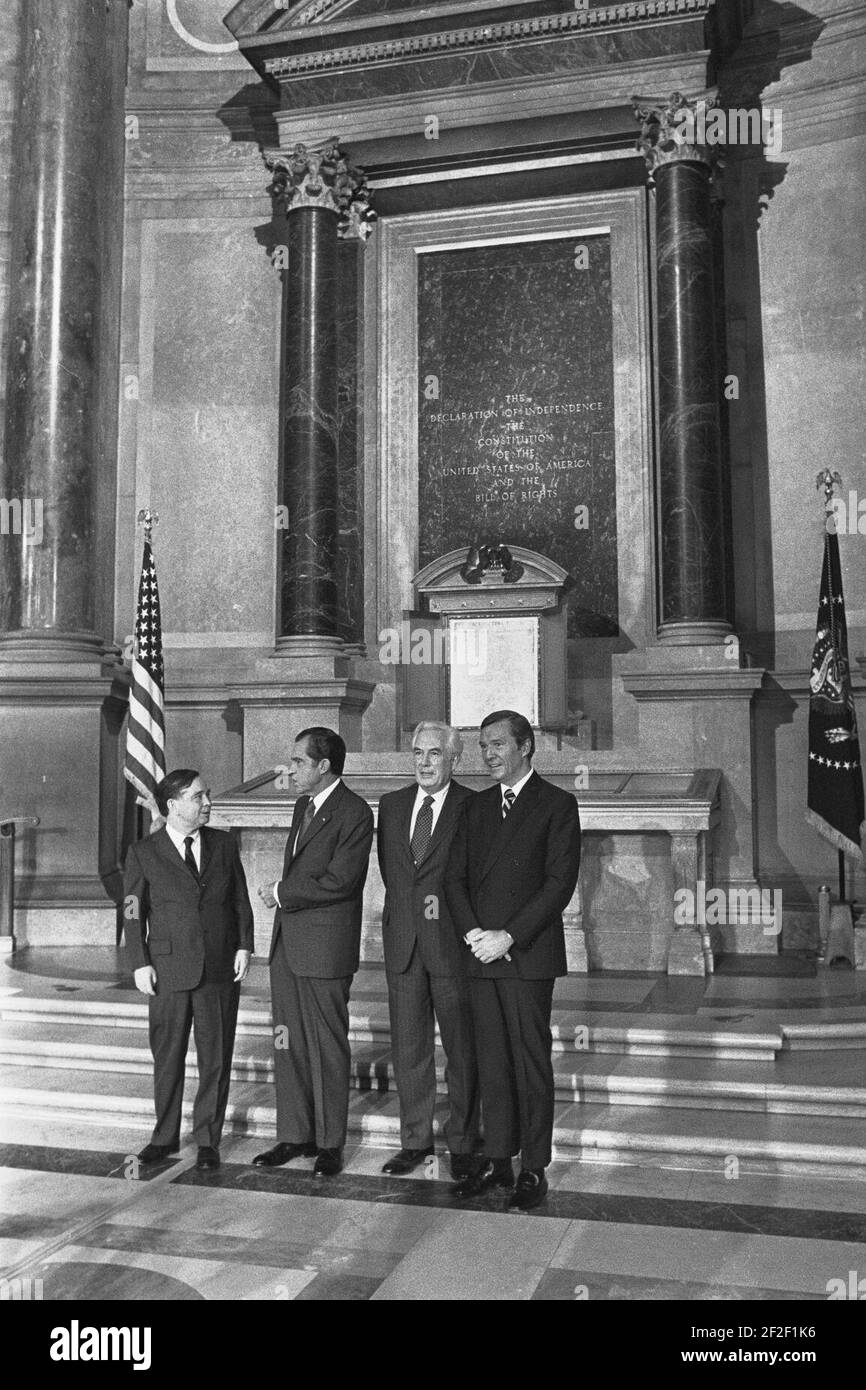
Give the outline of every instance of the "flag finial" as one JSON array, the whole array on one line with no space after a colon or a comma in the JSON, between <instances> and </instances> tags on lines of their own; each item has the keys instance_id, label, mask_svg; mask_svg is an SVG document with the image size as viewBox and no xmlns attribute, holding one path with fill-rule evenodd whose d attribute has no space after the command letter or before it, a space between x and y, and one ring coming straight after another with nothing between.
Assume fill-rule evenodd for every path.
<instances>
[{"instance_id":1,"label":"flag finial","mask_svg":"<svg viewBox=\"0 0 866 1390\"><path fill-rule=\"evenodd\" d=\"M832 471L828 468L819 472L816 477L816 489L820 489L823 485L824 493L824 499L829 511L833 495L835 486L842 487L842 476L836 471Z\"/></svg>"},{"instance_id":2,"label":"flag finial","mask_svg":"<svg viewBox=\"0 0 866 1390\"><path fill-rule=\"evenodd\" d=\"M153 526L159 524L159 515L148 507L139 510L137 516L137 524L144 526L145 541L149 544L151 541Z\"/></svg>"}]
</instances>

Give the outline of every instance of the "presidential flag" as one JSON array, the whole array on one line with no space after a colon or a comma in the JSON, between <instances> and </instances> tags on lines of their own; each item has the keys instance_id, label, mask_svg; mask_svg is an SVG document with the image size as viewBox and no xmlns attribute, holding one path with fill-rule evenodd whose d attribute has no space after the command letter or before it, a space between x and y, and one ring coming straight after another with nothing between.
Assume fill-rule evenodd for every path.
<instances>
[{"instance_id":1,"label":"presidential flag","mask_svg":"<svg viewBox=\"0 0 866 1390\"><path fill-rule=\"evenodd\" d=\"M134 636L124 774L155 814L154 789L165 774L164 676L160 609L155 562L148 536L144 545Z\"/></svg>"},{"instance_id":2,"label":"presidential flag","mask_svg":"<svg viewBox=\"0 0 866 1390\"><path fill-rule=\"evenodd\" d=\"M861 828L864 817L864 786L856 717L849 668L847 630L842 585L838 535L828 526L825 532L817 627L810 678L808 789L806 820L826 839L859 862L862 858Z\"/></svg>"}]
</instances>

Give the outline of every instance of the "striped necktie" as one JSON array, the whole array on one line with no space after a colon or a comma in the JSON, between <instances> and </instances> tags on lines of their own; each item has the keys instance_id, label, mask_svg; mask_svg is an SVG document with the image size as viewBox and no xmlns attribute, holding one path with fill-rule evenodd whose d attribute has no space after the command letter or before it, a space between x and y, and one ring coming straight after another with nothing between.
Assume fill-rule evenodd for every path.
<instances>
[{"instance_id":1,"label":"striped necktie","mask_svg":"<svg viewBox=\"0 0 866 1390\"><path fill-rule=\"evenodd\" d=\"M418 813L410 844L413 859L416 864L424 857L429 846L432 837L433 817L433 796L427 795Z\"/></svg>"},{"instance_id":2,"label":"striped necktie","mask_svg":"<svg viewBox=\"0 0 866 1390\"><path fill-rule=\"evenodd\" d=\"M512 808L516 799L516 794L512 787L507 787L503 793L502 812L502 818L505 819Z\"/></svg>"}]
</instances>

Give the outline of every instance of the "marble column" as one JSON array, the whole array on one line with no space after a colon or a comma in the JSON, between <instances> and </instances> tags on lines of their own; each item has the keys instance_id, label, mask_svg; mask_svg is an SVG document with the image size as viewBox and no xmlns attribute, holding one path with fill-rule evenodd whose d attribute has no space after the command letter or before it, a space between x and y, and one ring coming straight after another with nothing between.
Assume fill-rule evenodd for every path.
<instances>
[{"instance_id":1,"label":"marble column","mask_svg":"<svg viewBox=\"0 0 866 1390\"><path fill-rule=\"evenodd\" d=\"M635 98L636 114L643 124L638 147L644 154L655 190L658 389L658 467L660 643L679 645L721 644L732 630L728 618L727 502L722 458L713 257L713 223L709 193L714 150L701 142L700 111L712 103L696 103L675 92L667 101L651 102Z\"/></svg>"},{"instance_id":2,"label":"marble column","mask_svg":"<svg viewBox=\"0 0 866 1390\"><path fill-rule=\"evenodd\" d=\"M116 340L120 298L127 4L90 0L61 5L54 0L29 0L24 9L19 108L14 140L9 325L4 459L0 468L0 496L5 504L0 537L0 658L15 661L99 661L112 620L105 599L113 569L114 435L116 416Z\"/></svg>"},{"instance_id":3,"label":"marble column","mask_svg":"<svg viewBox=\"0 0 866 1390\"><path fill-rule=\"evenodd\" d=\"M342 649L337 581L339 458L338 343L338 238L367 239L374 218L362 172L350 166L336 141L332 139L316 150L297 144L291 152L266 157L274 179L269 188L278 218L285 218L287 255L284 277L278 532L278 611L276 645L278 653L309 656L325 655Z\"/></svg>"}]
</instances>

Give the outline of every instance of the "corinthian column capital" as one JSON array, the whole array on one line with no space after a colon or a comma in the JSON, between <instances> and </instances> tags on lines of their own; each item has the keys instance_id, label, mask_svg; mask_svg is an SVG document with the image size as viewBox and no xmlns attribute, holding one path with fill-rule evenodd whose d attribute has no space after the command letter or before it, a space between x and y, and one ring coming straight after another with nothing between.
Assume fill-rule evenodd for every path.
<instances>
[{"instance_id":1,"label":"corinthian column capital","mask_svg":"<svg viewBox=\"0 0 866 1390\"><path fill-rule=\"evenodd\" d=\"M659 167L680 162L697 162L712 168L720 162L716 147L716 117L707 115L717 109L717 97L714 89L692 99L677 91L666 98L631 97L636 118L642 124L636 148L644 156L651 180Z\"/></svg>"},{"instance_id":2,"label":"corinthian column capital","mask_svg":"<svg viewBox=\"0 0 866 1390\"><path fill-rule=\"evenodd\" d=\"M268 189L278 213L285 215L307 208L332 210L339 217L338 233L341 237L365 240L370 234L376 215L370 206L370 194L363 171L349 163L336 138L330 138L321 147L312 148L300 143L287 152L265 153L265 163L274 176Z\"/></svg>"}]
</instances>

